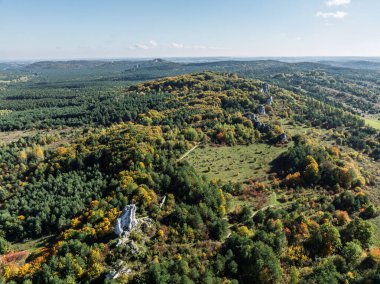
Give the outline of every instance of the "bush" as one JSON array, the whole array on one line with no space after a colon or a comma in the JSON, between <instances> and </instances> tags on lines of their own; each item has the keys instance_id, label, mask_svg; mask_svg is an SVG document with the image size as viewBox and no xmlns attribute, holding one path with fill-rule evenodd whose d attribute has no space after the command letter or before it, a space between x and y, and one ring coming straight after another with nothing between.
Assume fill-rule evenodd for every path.
<instances>
[{"instance_id":1,"label":"bush","mask_svg":"<svg viewBox=\"0 0 380 284\"><path fill-rule=\"evenodd\" d=\"M370 205L362 212L361 211L360 217L362 217L364 219L369 219L373 218L377 216L377 211L375 207L372 204Z\"/></svg>"}]
</instances>

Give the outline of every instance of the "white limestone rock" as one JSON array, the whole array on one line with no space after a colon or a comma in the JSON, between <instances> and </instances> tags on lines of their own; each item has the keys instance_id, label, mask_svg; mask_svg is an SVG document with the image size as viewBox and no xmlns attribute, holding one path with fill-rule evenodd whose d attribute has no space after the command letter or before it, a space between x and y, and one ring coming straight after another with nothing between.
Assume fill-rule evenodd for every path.
<instances>
[{"instance_id":1,"label":"white limestone rock","mask_svg":"<svg viewBox=\"0 0 380 284\"><path fill-rule=\"evenodd\" d=\"M109 279L116 279L123 275L131 273L132 271L131 269L127 267L126 263L122 261L118 261L115 268L113 268L107 273L106 278Z\"/></svg>"},{"instance_id":2,"label":"white limestone rock","mask_svg":"<svg viewBox=\"0 0 380 284\"><path fill-rule=\"evenodd\" d=\"M161 202L159 206L160 208L161 209L165 203L166 199L166 195L165 195Z\"/></svg>"},{"instance_id":3,"label":"white limestone rock","mask_svg":"<svg viewBox=\"0 0 380 284\"><path fill-rule=\"evenodd\" d=\"M267 105L272 105L273 101L273 96L270 96L267 100L266 104L267 102Z\"/></svg>"},{"instance_id":4,"label":"white limestone rock","mask_svg":"<svg viewBox=\"0 0 380 284\"><path fill-rule=\"evenodd\" d=\"M123 209L122 215L117 219L115 227L115 234L119 236L126 232L131 232L131 231L135 225L136 227L137 223L136 216L135 217L136 210L136 206L134 204L128 205Z\"/></svg>"}]
</instances>

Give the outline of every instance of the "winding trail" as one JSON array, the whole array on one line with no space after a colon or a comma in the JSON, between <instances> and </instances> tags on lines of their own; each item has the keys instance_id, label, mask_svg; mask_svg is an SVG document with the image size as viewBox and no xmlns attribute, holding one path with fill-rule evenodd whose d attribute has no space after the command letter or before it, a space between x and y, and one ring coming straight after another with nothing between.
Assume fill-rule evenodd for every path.
<instances>
[{"instance_id":1,"label":"winding trail","mask_svg":"<svg viewBox=\"0 0 380 284\"><path fill-rule=\"evenodd\" d=\"M200 146L200 143L197 144L193 147L180 157L177 161L178 162L182 160L186 157L193 151L198 147Z\"/></svg>"},{"instance_id":2,"label":"winding trail","mask_svg":"<svg viewBox=\"0 0 380 284\"><path fill-rule=\"evenodd\" d=\"M263 207L258 210L252 213L254 214L251 215L251 219L252 218L258 213L261 211L265 211L266 209L271 208L276 206L277 205L274 204L270 205Z\"/></svg>"}]
</instances>

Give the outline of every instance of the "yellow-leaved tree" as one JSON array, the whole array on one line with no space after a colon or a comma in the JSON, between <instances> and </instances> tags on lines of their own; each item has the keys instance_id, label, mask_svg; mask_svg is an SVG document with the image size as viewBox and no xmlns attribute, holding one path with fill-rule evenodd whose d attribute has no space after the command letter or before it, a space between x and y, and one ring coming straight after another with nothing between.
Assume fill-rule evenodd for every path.
<instances>
[{"instance_id":1,"label":"yellow-leaved tree","mask_svg":"<svg viewBox=\"0 0 380 284\"><path fill-rule=\"evenodd\" d=\"M34 154L37 160L43 160L44 158L44 151L41 146L35 146L34 149Z\"/></svg>"},{"instance_id":2,"label":"yellow-leaved tree","mask_svg":"<svg viewBox=\"0 0 380 284\"><path fill-rule=\"evenodd\" d=\"M319 166L315 159L311 156L309 156L311 155L307 156L307 162L308 162L304 172L304 178L307 183L313 184L317 183L320 179Z\"/></svg>"}]
</instances>

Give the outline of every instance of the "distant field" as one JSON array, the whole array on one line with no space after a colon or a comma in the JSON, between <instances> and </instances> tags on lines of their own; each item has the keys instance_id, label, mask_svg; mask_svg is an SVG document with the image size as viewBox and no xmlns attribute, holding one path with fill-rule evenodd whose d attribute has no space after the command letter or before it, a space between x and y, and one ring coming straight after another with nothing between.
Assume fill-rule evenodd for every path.
<instances>
[{"instance_id":1,"label":"distant field","mask_svg":"<svg viewBox=\"0 0 380 284\"><path fill-rule=\"evenodd\" d=\"M374 246L380 247L380 233L379 235L380 229L380 216L379 216L369 221L373 224L375 233L374 232L373 242Z\"/></svg>"},{"instance_id":2,"label":"distant field","mask_svg":"<svg viewBox=\"0 0 380 284\"><path fill-rule=\"evenodd\" d=\"M52 143L45 147L52 149L57 147L62 144L70 142L69 136L73 136L76 131L80 132L82 130L79 127L75 129L68 127L62 129L40 130L24 130L10 131L4 132L0 131L0 145L5 145L16 141L22 138L35 136L38 134L43 136L50 135L61 135L57 141L57 139Z\"/></svg>"},{"instance_id":3,"label":"distant field","mask_svg":"<svg viewBox=\"0 0 380 284\"><path fill-rule=\"evenodd\" d=\"M376 129L380 129L380 120L373 118L371 119L367 118L369 119L365 119L367 125L368 125Z\"/></svg>"},{"instance_id":4,"label":"distant field","mask_svg":"<svg viewBox=\"0 0 380 284\"><path fill-rule=\"evenodd\" d=\"M239 182L247 180L249 178L261 178L265 177L270 168L270 162L275 158L279 156L282 152L286 151L288 146L277 147L264 144L254 144L247 146L234 146L230 147L226 146L202 146L196 149L185 158L198 172L205 175L211 179L215 177L225 181Z\"/></svg>"},{"instance_id":5,"label":"distant field","mask_svg":"<svg viewBox=\"0 0 380 284\"><path fill-rule=\"evenodd\" d=\"M28 136L32 136L37 134L39 132L35 130L29 130L27 131L14 131L4 132L0 132L0 144L7 144L16 141L21 138Z\"/></svg>"}]
</instances>

